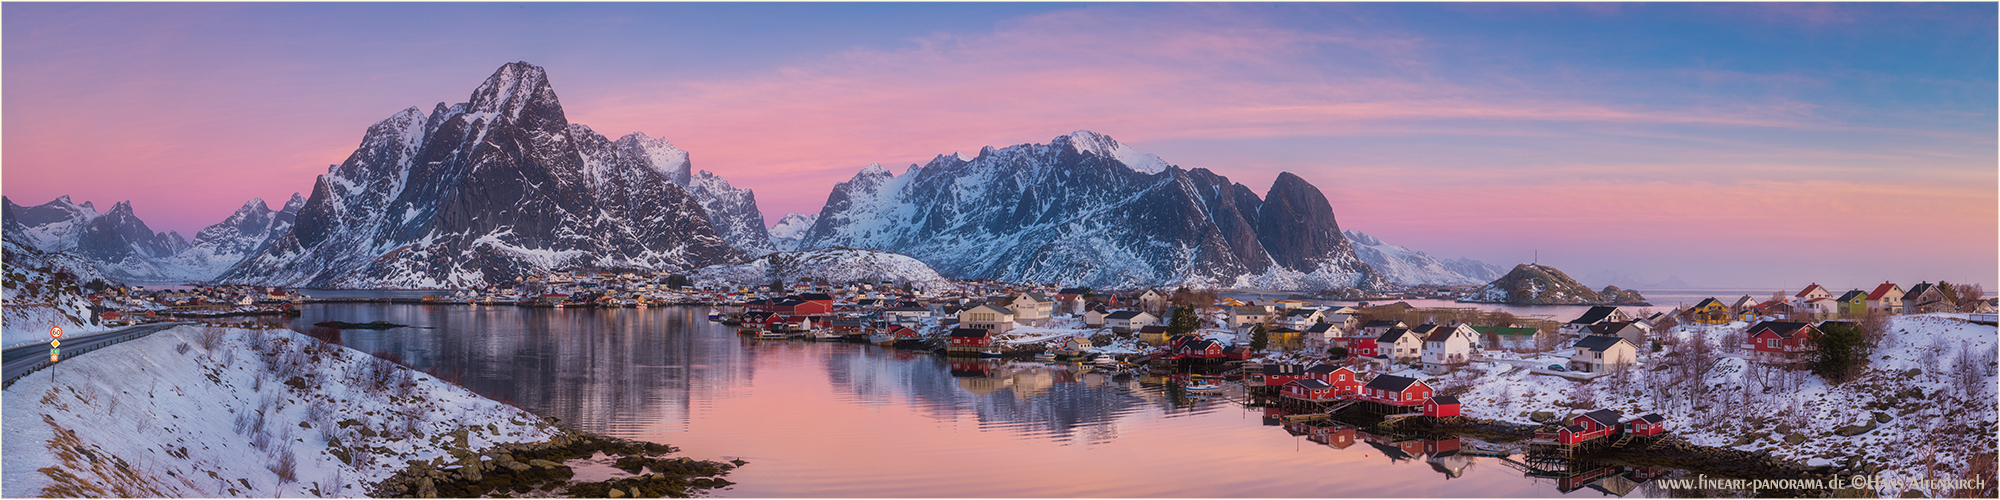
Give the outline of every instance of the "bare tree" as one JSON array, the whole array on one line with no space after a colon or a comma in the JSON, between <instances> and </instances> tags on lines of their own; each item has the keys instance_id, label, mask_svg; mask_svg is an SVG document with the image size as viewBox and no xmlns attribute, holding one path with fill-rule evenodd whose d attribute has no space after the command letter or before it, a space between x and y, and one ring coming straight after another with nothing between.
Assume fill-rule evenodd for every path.
<instances>
[{"instance_id":1,"label":"bare tree","mask_svg":"<svg viewBox=\"0 0 2000 500\"><path fill-rule=\"evenodd\" d=\"M1952 307L1956 307L1961 312L1969 312L1971 307L1977 306L1975 302L1984 298L1984 291L1982 285L1975 283L1956 283L1946 284L1940 283L1945 286L1944 291L1949 299L1953 301Z\"/></svg>"}]
</instances>

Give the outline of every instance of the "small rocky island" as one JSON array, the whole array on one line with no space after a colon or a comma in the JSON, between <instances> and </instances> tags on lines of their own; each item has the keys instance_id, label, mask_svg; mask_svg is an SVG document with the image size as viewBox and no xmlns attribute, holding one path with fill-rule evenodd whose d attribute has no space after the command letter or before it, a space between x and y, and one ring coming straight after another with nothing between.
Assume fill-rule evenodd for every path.
<instances>
[{"instance_id":1,"label":"small rocky island","mask_svg":"<svg viewBox=\"0 0 2000 500\"><path fill-rule=\"evenodd\" d=\"M1559 270L1549 266L1537 264L1521 264L1502 277L1473 290L1457 301L1461 302L1518 305L1612 305L1651 306L1637 291L1619 289L1615 286L1607 286L1601 290L1593 290L1582 285Z\"/></svg>"}]
</instances>

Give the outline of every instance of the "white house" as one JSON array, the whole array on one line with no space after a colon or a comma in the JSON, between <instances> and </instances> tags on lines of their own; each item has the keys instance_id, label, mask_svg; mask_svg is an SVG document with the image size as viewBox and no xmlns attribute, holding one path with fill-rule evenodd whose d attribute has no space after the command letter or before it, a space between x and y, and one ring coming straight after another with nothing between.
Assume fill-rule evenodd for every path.
<instances>
[{"instance_id":1,"label":"white house","mask_svg":"<svg viewBox=\"0 0 2000 500\"><path fill-rule=\"evenodd\" d=\"M1055 304L1054 300L1047 296L1038 292L1028 292L1013 296L1008 304L1008 308L1014 313L1014 321L1024 326L1042 326L1049 322Z\"/></svg>"},{"instance_id":2,"label":"white house","mask_svg":"<svg viewBox=\"0 0 2000 500\"><path fill-rule=\"evenodd\" d=\"M1622 337L1603 335L1588 335L1580 338L1574 345L1575 351L1569 364L1570 370L1592 373L1617 370L1630 366L1636 362L1637 349L1634 345Z\"/></svg>"},{"instance_id":3,"label":"white house","mask_svg":"<svg viewBox=\"0 0 2000 500\"><path fill-rule=\"evenodd\" d=\"M1392 328L1377 338L1378 356L1387 358L1396 361L1414 360L1420 357L1424 341L1423 337L1405 328Z\"/></svg>"},{"instance_id":4,"label":"white house","mask_svg":"<svg viewBox=\"0 0 2000 500\"><path fill-rule=\"evenodd\" d=\"M1158 318L1149 313L1142 311L1123 310L1112 312L1105 316L1105 324L1117 333L1132 333L1143 327L1157 323Z\"/></svg>"},{"instance_id":5,"label":"white house","mask_svg":"<svg viewBox=\"0 0 2000 500\"><path fill-rule=\"evenodd\" d=\"M1270 306L1251 306L1239 306L1232 308L1231 326L1256 325L1265 323L1273 313Z\"/></svg>"},{"instance_id":6,"label":"white house","mask_svg":"<svg viewBox=\"0 0 2000 500\"><path fill-rule=\"evenodd\" d=\"M959 323L958 328L987 330L994 334L999 334L1009 332L1015 323L1015 319L1012 311L984 303L980 303L962 310L958 314Z\"/></svg>"},{"instance_id":7,"label":"white house","mask_svg":"<svg viewBox=\"0 0 2000 500\"><path fill-rule=\"evenodd\" d=\"M1557 332L1562 335L1577 336L1588 334L1584 330L1591 325L1610 322L1627 322L1632 319L1619 308L1612 306L1594 306L1579 317L1559 327Z\"/></svg>"},{"instance_id":8,"label":"white house","mask_svg":"<svg viewBox=\"0 0 2000 500\"><path fill-rule=\"evenodd\" d=\"M1425 338L1422 356L1424 367L1427 371L1440 372L1451 366L1469 362L1479 347L1479 334L1467 325L1460 324L1452 326L1431 326ZM1422 326L1412 332L1423 330Z\"/></svg>"},{"instance_id":9,"label":"white house","mask_svg":"<svg viewBox=\"0 0 2000 500\"><path fill-rule=\"evenodd\" d=\"M1287 311L1284 317L1278 322L1283 326L1287 326L1299 330L1308 330L1313 325L1319 323L1325 316L1323 311L1319 309L1312 309L1300 308Z\"/></svg>"}]
</instances>

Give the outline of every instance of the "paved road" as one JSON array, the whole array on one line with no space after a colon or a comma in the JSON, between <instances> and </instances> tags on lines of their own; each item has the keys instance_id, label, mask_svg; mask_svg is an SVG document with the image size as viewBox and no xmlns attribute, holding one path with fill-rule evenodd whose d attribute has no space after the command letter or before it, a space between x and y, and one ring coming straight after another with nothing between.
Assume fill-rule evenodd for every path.
<instances>
[{"instance_id":1,"label":"paved road","mask_svg":"<svg viewBox=\"0 0 2000 500\"><path fill-rule=\"evenodd\" d=\"M60 349L63 351L62 359L67 360L88 350L146 335L173 327L193 323L183 322L172 322L141 325L106 331L85 336L64 336ZM12 380L21 375L29 372L48 361L48 347L46 343L9 349L0 353L0 364L4 364L4 375L0 380Z\"/></svg>"}]
</instances>

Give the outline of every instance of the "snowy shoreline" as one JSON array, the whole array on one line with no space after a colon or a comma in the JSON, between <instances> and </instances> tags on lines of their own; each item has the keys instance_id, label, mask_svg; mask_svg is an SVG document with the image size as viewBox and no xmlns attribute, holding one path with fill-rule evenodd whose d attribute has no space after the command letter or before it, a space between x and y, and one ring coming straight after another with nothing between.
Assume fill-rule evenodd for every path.
<instances>
[{"instance_id":1,"label":"snowy shoreline","mask_svg":"<svg viewBox=\"0 0 2000 500\"><path fill-rule=\"evenodd\" d=\"M561 429L522 409L484 398L463 388L383 359L286 330L252 330L181 326L65 361L21 380L4 391L4 464L0 496L223 497L364 497L385 480L417 468L452 470L469 459L499 467L491 449L540 450L599 438Z\"/></svg>"}]
</instances>

